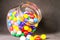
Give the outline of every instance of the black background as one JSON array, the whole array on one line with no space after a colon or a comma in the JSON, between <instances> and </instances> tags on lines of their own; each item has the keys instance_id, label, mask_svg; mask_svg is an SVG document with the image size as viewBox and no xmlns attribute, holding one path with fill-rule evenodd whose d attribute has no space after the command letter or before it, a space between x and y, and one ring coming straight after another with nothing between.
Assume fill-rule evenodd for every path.
<instances>
[{"instance_id":1,"label":"black background","mask_svg":"<svg viewBox=\"0 0 60 40\"><path fill-rule=\"evenodd\" d=\"M38 5L41 10L42 15L42 19L40 23L39 22L39 26L36 32L36 33L40 32L45 33L49 33L60 32L60 0L29 0L27 1L33 2ZM22 1L18 0L0 0L0 33L5 33L3 34L9 33L6 25L6 17L9 10L20 5L21 2L24 2L28 0L20 0Z\"/></svg>"}]
</instances>

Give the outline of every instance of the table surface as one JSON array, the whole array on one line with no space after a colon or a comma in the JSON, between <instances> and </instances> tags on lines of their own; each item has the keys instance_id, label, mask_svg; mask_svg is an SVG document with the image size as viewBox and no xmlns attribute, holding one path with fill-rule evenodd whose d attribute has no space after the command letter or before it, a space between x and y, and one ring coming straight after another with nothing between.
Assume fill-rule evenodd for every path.
<instances>
[{"instance_id":1,"label":"table surface","mask_svg":"<svg viewBox=\"0 0 60 40\"><path fill-rule=\"evenodd\" d=\"M0 34L0 40L5 40L3 39L8 40L19 40L19 38L14 37L8 34ZM52 34L47 34L47 38L49 39L46 40L60 40L60 33L54 33Z\"/></svg>"}]
</instances>

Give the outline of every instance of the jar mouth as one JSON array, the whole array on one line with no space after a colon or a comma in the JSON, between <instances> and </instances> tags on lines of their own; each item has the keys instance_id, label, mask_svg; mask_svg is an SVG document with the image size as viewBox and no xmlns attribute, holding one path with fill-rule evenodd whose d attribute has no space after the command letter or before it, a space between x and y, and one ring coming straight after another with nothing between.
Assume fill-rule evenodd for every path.
<instances>
[{"instance_id":1,"label":"jar mouth","mask_svg":"<svg viewBox=\"0 0 60 40\"><path fill-rule=\"evenodd\" d=\"M25 9L26 9L25 12L26 10L32 12L36 14L38 19L39 19L39 23L41 21L42 17L41 11L40 8L37 7L37 5L31 2L26 2L28 3L24 3L21 7ZM29 10L28 10L25 8L29 8ZM30 11L31 10L33 11Z\"/></svg>"}]
</instances>

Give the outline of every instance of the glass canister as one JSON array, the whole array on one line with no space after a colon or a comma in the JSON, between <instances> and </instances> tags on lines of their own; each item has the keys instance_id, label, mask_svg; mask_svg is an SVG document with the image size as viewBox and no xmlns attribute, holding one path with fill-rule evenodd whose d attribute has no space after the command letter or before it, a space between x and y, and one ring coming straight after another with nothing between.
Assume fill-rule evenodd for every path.
<instances>
[{"instance_id":1,"label":"glass canister","mask_svg":"<svg viewBox=\"0 0 60 40\"><path fill-rule=\"evenodd\" d=\"M26 37L28 35L32 35L36 30L36 26L37 28L40 21L41 21L42 17L41 12L39 7L38 9L38 6L32 2L25 2L27 3L22 3L17 7L10 10L9 11L7 15L7 27L9 31L12 36L18 37L25 36ZM25 37L23 37L23 38L24 38Z\"/></svg>"}]
</instances>

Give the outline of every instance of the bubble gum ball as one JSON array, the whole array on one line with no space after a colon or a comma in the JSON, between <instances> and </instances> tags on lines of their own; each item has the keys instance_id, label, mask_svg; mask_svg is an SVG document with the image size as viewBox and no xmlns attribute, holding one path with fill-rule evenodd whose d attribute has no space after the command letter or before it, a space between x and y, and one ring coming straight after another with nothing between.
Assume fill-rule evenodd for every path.
<instances>
[{"instance_id":1,"label":"bubble gum ball","mask_svg":"<svg viewBox=\"0 0 60 40\"><path fill-rule=\"evenodd\" d=\"M28 26L30 26L30 23L28 22L24 23Z\"/></svg>"},{"instance_id":2,"label":"bubble gum ball","mask_svg":"<svg viewBox=\"0 0 60 40\"><path fill-rule=\"evenodd\" d=\"M25 30L24 33L25 36L28 35L28 31Z\"/></svg>"},{"instance_id":3,"label":"bubble gum ball","mask_svg":"<svg viewBox=\"0 0 60 40\"><path fill-rule=\"evenodd\" d=\"M23 32L19 31L18 30L17 34L21 34Z\"/></svg>"},{"instance_id":4,"label":"bubble gum ball","mask_svg":"<svg viewBox=\"0 0 60 40\"><path fill-rule=\"evenodd\" d=\"M14 17L13 21L17 21L17 19L18 18Z\"/></svg>"},{"instance_id":5,"label":"bubble gum ball","mask_svg":"<svg viewBox=\"0 0 60 40\"><path fill-rule=\"evenodd\" d=\"M13 28L17 31L19 30L18 26L14 25L13 24Z\"/></svg>"},{"instance_id":6,"label":"bubble gum ball","mask_svg":"<svg viewBox=\"0 0 60 40\"><path fill-rule=\"evenodd\" d=\"M32 36L30 36L30 40L34 40L34 37Z\"/></svg>"},{"instance_id":7,"label":"bubble gum ball","mask_svg":"<svg viewBox=\"0 0 60 40\"><path fill-rule=\"evenodd\" d=\"M40 37L36 37L35 40L41 40L41 38Z\"/></svg>"},{"instance_id":8,"label":"bubble gum ball","mask_svg":"<svg viewBox=\"0 0 60 40\"><path fill-rule=\"evenodd\" d=\"M11 24L14 24L14 21L11 21Z\"/></svg>"},{"instance_id":9,"label":"bubble gum ball","mask_svg":"<svg viewBox=\"0 0 60 40\"><path fill-rule=\"evenodd\" d=\"M20 34L16 34L16 37L20 37Z\"/></svg>"},{"instance_id":10,"label":"bubble gum ball","mask_svg":"<svg viewBox=\"0 0 60 40\"><path fill-rule=\"evenodd\" d=\"M21 31L18 31L16 35L18 37L20 37L22 33Z\"/></svg>"},{"instance_id":11,"label":"bubble gum ball","mask_svg":"<svg viewBox=\"0 0 60 40\"><path fill-rule=\"evenodd\" d=\"M28 32L31 32L32 30L32 28L29 28Z\"/></svg>"},{"instance_id":12,"label":"bubble gum ball","mask_svg":"<svg viewBox=\"0 0 60 40\"><path fill-rule=\"evenodd\" d=\"M9 15L8 13L8 16L12 16L12 12L11 11Z\"/></svg>"},{"instance_id":13,"label":"bubble gum ball","mask_svg":"<svg viewBox=\"0 0 60 40\"><path fill-rule=\"evenodd\" d=\"M12 31L13 31L13 27L10 27L9 30Z\"/></svg>"},{"instance_id":14,"label":"bubble gum ball","mask_svg":"<svg viewBox=\"0 0 60 40\"><path fill-rule=\"evenodd\" d=\"M16 11L15 11L12 13L13 17L16 13Z\"/></svg>"},{"instance_id":15,"label":"bubble gum ball","mask_svg":"<svg viewBox=\"0 0 60 40\"><path fill-rule=\"evenodd\" d=\"M22 22L21 21L20 26L24 26L25 24L26 23Z\"/></svg>"},{"instance_id":16,"label":"bubble gum ball","mask_svg":"<svg viewBox=\"0 0 60 40\"><path fill-rule=\"evenodd\" d=\"M34 19L35 16L32 14L34 13L30 14L29 13L30 18Z\"/></svg>"},{"instance_id":17,"label":"bubble gum ball","mask_svg":"<svg viewBox=\"0 0 60 40\"><path fill-rule=\"evenodd\" d=\"M26 38L26 40L31 40L27 38Z\"/></svg>"},{"instance_id":18,"label":"bubble gum ball","mask_svg":"<svg viewBox=\"0 0 60 40\"><path fill-rule=\"evenodd\" d=\"M8 23L9 28L12 24L10 23Z\"/></svg>"},{"instance_id":19,"label":"bubble gum ball","mask_svg":"<svg viewBox=\"0 0 60 40\"><path fill-rule=\"evenodd\" d=\"M41 39L39 35L35 35L34 38L34 40L41 40Z\"/></svg>"},{"instance_id":20,"label":"bubble gum ball","mask_svg":"<svg viewBox=\"0 0 60 40\"><path fill-rule=\"evenodd\" d=\"M38 20L37 18L34 18L34 21L35 23L39 21Z\"/></svg>"},{"instance_id":21,"label":"bubble gum ball","mask_svg":"<svg viewBox=\"0 0 60 40\"><path fill-rule=\"evenodd\" d=\"M31 34L30 36L29 33L26 37L26 38L30 39Z\"/></svg>"},{"instance_id":22,"label":"bubble gum ball","mask_svg":"<svg viewBox=\"0 0 60 40\"><path fill-rule=\"evenodd\" d=\"M34 20L32 19L30 19L29 22L31 24L33 24Z\"/></svg>"},{"instance_id":23,"label":"bubble gum ball","mask_svg":"<svg viewBox=\"0 0 60 40\"><path fill-rule=\"evenodd\" d=\"M24 33L22 33L21 36L24 36Z\"/></svg>"},{"instance_id":24,"label":"bubble gum ball","mask_svg":"<svg viewBox=\"0 0 60 40\"><path fill-rule=\"evenodd\" d=\"M19 25L21 23L18 19L17 24Z\"/></svg>"},{"instance_id":25,"label":"bubble gum ball","mask_svg":"<svg viewBox=\"0 0 60 40\"><path fill-rule=\"evenodd\" d=\"M37 23L33 25L36 27L38 27L38 23Z\"/></svg>"},{"instance_id":26,"label":"bubble gum ball","mask_svg":"<svg viewBox=\"0 0 60 40\"><path fill-rule=\"evenodd\" d=\"M12 31L11 30L11 35L14 36L16 36L16 32Z\"/></svg>"},{"instance_id":27,"label":"bubble gum ball","mask_svg":"<svg viewBox=\"0 0 60 40\"><path fill-rule=\"evenodd\" d=\"M42 40L45 40L46 38L46 34L42 34L41 37Z\"/></svg>"},{"instance_id":28,"label":"bubble gum ball","mask_svg":"<svg viewBox=\"0 0 60 40\"><path fill-rule=\"evenodd\" d=\"M29 26L24 26L24 30L28 30L29 28Z\"/></svg>"},{"instance_id":29,"label":"bubble gum ball","mask_svg":"<svg viewBox=\"0 0 60 40\"><path fill-rule=\"evenodd\" d=\"M21 40L25 40L26 39L25 36L21 36L20 39Z\"/></svg>"},{"instance_id":30,"label":"bubble gum ball","mask_svg":"<svg viewBox=\"0 0 60 40\"><path fill-rule=\"evenodd\" d=\"M26 14L24 14L24 18L28 18L28 15Z\"/></svg>"},{"instance_id":31,"label":"bubble gum ball","mask_svg":"<svg viewBox=\"0 0 60 40\"><path fill-rule=\"evenodd\" d=\"M19 17L19 19L22 23L24 20L24 18L23 17Z\"/></svg>"},{"instance_id":32,"label":"bubble gum ball","mask_svg":"<svg viewBox=\"0 0 60 40\"><path fill-rule=\"evenodd\" d=\"M24 22L28 22L28 19L24 19Z\"/></svg>"}]
</instances>

